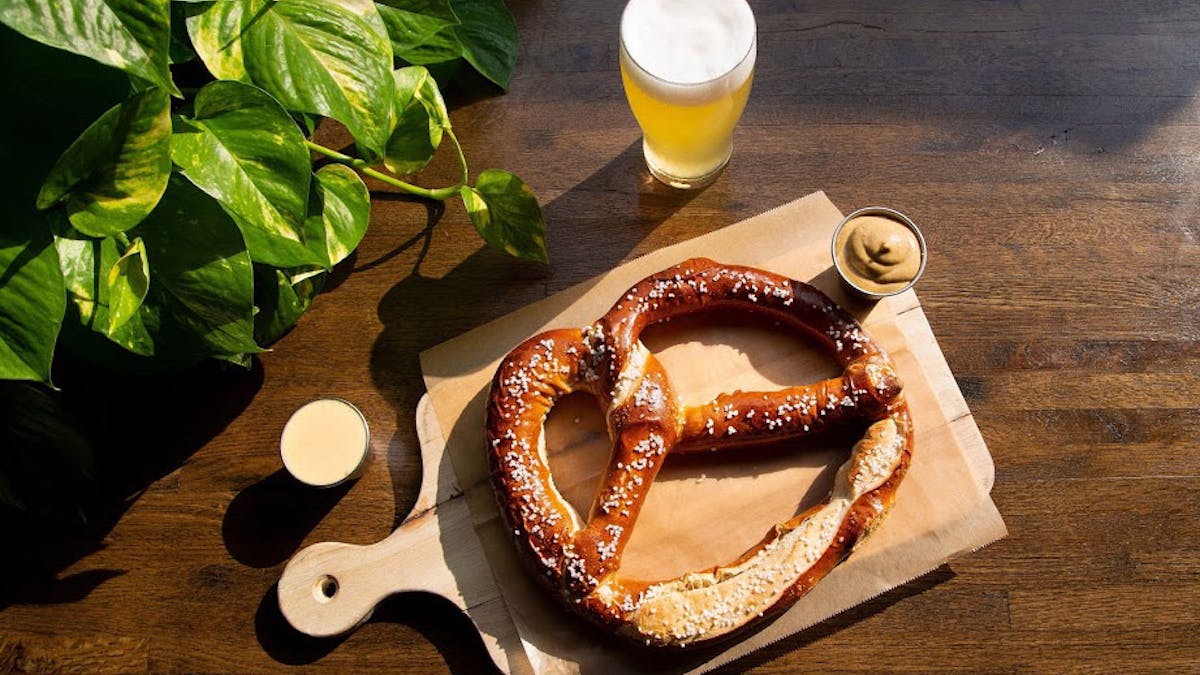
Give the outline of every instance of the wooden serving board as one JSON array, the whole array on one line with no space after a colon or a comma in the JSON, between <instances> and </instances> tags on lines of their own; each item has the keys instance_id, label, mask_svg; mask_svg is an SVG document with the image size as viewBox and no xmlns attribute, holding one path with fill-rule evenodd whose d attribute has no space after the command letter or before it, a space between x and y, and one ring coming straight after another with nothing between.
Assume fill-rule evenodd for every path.
<instances>
[{"instance_id":1,"label":"wooden serving board","mask_svg":"<svg viewBox=\"0 0 1200 675\"><path fill-rule=\"evenodd\" d=\"M389 594L412 590L434 592L451 600L472 619L496 665L507 672L677 672L710 669L798 631L937 567L949 558L980 547L1004 535L1003 523L988 496L994 473L990 457L913 292L870 305L846 297L829 270L828 240L841 214L820 192L765 214L624 264L609 274L542 301L421 354L428 392L417 407L417 420L424 470L422 490L412 515L388 538L369 547L326 542L304 549L291 560L279 583L280 606L292 626L311 635L335 635L355 628ZM545 328L587 324L601 314L632 281L694 255L706 255L726 262L755 265L812 282L858 316L868 332L888 350L906 387L916 431L914 460L891 515L855 553L782 617L734 644L668 656L645 653L605 639L549 601L520 566L498 516L488 481L482 437L482 402L497 361L517 342ZM785 452L749 452L732 460L669 461L653 486L625 554L621 571L632 577L663 578L729 561L758 540L769 527L825 498L834 469L845 459L850 442L834 438ZM776 389L836 374L832 364L803 340L765 326L716 321L683 321L646 332L644 342L658 355L685 404L699 403L722 391ZM551 467L563 495L585 513L609 448L603 418L591 401L575 395L558 404L546 424Z\"/></svg>"},{"instance_id":2,"label":"wooden serving board","mask_svg":"<svg viewBox=\"0 0 1200 675\"><path fill-rule=\"evenodd\" d=\"M281 611L292 626L309 635L321 637L338 635L351 631L369 618L375 607L387 596L408 591L424 591L445 597L465 612L476 626L493 661L505 672L520 673L533 672L523 652L517 631L494 580L473 525L467 505L445 453L445 441L427 394L418 403L416 417L423 465L421 490L411 513L389 537L369 546L324 542L307 547L291 558L277 586ZM337 587L327 586L330 578Z\"/></svg>"}]
</instances>

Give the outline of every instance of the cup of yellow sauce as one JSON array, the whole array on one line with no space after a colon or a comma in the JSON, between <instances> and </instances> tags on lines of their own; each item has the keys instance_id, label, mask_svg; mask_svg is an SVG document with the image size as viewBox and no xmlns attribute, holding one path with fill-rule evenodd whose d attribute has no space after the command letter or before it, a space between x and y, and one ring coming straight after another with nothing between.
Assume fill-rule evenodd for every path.
<instances>
[{"instance_id":1,"label":"cup of yellow sauce","mask_svg":"<svg viewBox=\"0 0 1200 675\"><path fill-rule=\"evenodd\" d=\"M370 431L365 418L356 406L342 399L329 397L316 399L302 406L292 414L285 425L280 438L280 453L285 468L291 475L304 484L316 487L333 487L361 476L367 464L370 446Z\"/></svg>"},{"instance_id":2,"label":"cup of yellow sauce","mask_svg":"<svg viewBox=\"0 0 1200 675\"><path fill-rule=\"evenodd\" d=\"M926 243L917 225L908 217L893 209L877 206L857 209L846 216L835 229L831 244L831 251L835 268L844 285L854 294L867 299L876 300L899 294L913 287L925 270L927 255Z\"/></svg>"}]
</instances>

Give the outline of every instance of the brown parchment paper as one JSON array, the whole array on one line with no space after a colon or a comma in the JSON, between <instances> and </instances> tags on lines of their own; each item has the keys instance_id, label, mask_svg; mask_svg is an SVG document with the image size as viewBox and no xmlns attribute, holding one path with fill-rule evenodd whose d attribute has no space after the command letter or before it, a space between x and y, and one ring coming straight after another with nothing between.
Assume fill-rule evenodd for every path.
<instances>
[{"instance_id":1,"label":"brown parchment paper","mask_svg":"<svg viewBox=\"0 0 1200 675\"><path fill-rule=\"evenodd\" d=\"M446 448L472 512L477 531L533 666L539 672L673 672L709 670L821 621L1006 535L1004 524L988 494L994 474L991 458L912 291L872 305L847 297L830 265L829 240L842 214L822 193L815 193L761 215L647 255L420 354L426 386L447 441ZM548 328L587 325L606 311L627 287L648 274L695 256L760 267L813 283L853 313L890 354L903 381L916 428L913 461L891 514L863 545L780 618L734 642L690 652L652 653L607 639L551 602L524 571L501 523L487 475L482 434L484 399L497 364L517 342ZM622 572L630 577L663 578L729 561L762 537L769 527L824 499L853 437L774 449L719 453L715 457L670 459L654 484L625 553ZM837 368L799 336L727 317L674 322L647 331L643 341L660 357L684 403L700 403L723 391L779 388L834 375ZM556 407L546 425L552 468L562 493L585 515L609 449L602 414L591 400L571 396Z\"/></svg>"}]
</instances>

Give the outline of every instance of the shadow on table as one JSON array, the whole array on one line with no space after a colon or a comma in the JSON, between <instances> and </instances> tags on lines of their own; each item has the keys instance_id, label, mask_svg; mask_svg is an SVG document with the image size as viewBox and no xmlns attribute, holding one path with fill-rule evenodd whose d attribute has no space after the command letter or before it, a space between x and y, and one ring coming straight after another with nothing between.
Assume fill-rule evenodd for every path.
<instances>
[{"instance_id":1,"label":"shadow on table","mask_svg":"<svg viewBox=\"0 0 1200 675\"><path fill-rule=\"evenodd\" d=\"M397 430L388 447L398 526L415 503L419 487L402 482L402 477L421 474L397 469L419 456L414 417L417 403L424 391L418 353L463 332L547 296L551 290L583 280L619 264L647 236L698 193L673 190L652 180L645 168L638 142L604 164L584 181L542 206L547 226L551 266L519 261L484 246L438 279L424 275L421 269L435 229L445 211L442 203L427 203L426 228L375 260L357 260L357 270L370 269L402 255L413 256L412 270L384 294L377 311L384 327L372 348L371 367L374 384L397 412ZM469 618L448 601L426 594L405 593L388 599L378 607L370 622L391 621L407 624L430 639L456 673L496 670ZM334 650L346 639L312 639L291 629L280 613L274 587L264 597L255 619L256 630L263 649L280 663L312 663ZM230 546L231 553L250 564L270 564L281 556L237 544ZM381 193L374 198L412 201L408 196ZM555 269L563 269L569 276L552 277ZM270 493L269 485L257 489ZM242 539L241 533L226 542Z\"/></svg>"},{"instance_id":2,"label":"shadow on table","mask_svg":"<svg viewBox=\"0 0 1200 675\"><path fill-rule=\"evenodd\" d=\"M386 292L377 309L383 328L372 348L371 367L374 384L397 411L397 431L388 448L396 501L396 524L400 523L415 501L418 486L398 483L401 475L419 474L395 469L410 462L418 446L413 417L417 402L424 391L418 357L421 351L538 300L567 285L577 283L619 264L654 230L695 197L697 192L678 191L657 183L646 171L639 142L632 144L577 185L542 206L547 226L551 266L517 260L484 245L440 278L424 275L422 267L432 234L445 208L439 203L429 204L426 228L377 260L359 261L359 270L373 267L418 247L411 271ZM382 197L409 200L399 195Z\"/></svg>"},{"instance_id":3,"label":"shadow on table","mask_svg":"<svg viewBox=\"0 0 1200 675\"><path fill-rule=\"evenodd\" d=\"M802 649L812 643L870 618L903 600L920 594L954 578L954 574L947 565L943 565L923 576L806 629L764 647L717 669L712 672L729 673L744 672L769 661L782 654ZM649 658L662 659L662 671L671 670L679 672L698 667L730 646L720 644L710 647L703 647L685 657L668 657L661 652ZM782 618L780 614L771 623Z\"/></svg>"},{"instance_id":4,"label":"shadow on table","mask_svg":"<svg viewBox=\"0 0 1200 675\"><path fill-rule=\"evenodd\" d=\"M368 623L400 623L420 632L437 650L453 673L485 673L500 672L490 658L471 620L448 601L438 596L424 593L405 593L390 597L381 603ZM956 577L948 565L942 565L932 572L724 666L713 672L728 673L744 672L769 662L783 654L801 649L881 613L902 600L919 595ZM266 653L277 662L287 665L305 665L315 663L339 648L350 637L315 638L299 633L289 625L280 612L277 599L277 588L274 584L266 592L256 612L254 621L256 637ZM688 652L646 652L644 662L649 669L674 672L696 667L717 654L728 645L719 645ZM578 620L564 614L564 621L575 624ZM579 630L595 630L589 626L579 623ZM617 642L616 647L628 647Z\"/></svg>"},{"instance_id":5,"label":"shadow on table","mask_svg":"<svg viewBox=\"0 0 1200 675\"><path fill-rule=\"evenodd\" d=\"M307 535L349 490L355 481L349 481L330 488L316 490L301 483L282 468L266 478L238 493L227 507L222 523L222 536L227 550L239 562L255 568L271 567L284 562L297 551Z\"/></svg>"},{"instance_id":6,"label":"shadow on table","mask_svg":"<svg viewBox=\"0 0 1200 675\"><path fill-rule=\"evenodd\" d=\"M371 621L404 624L416 630L437 649L453 673L471 674L500 672L489 656L475 626L464 613L447 600L437 595L425 593L406 593L389 598L381 603Z\"/></svg>"},{"instance_id":7,"label":"shadow on table","mask_svg":"<svg viewBox=\"0 0 1200 675\"><path fill-rule=\"evenodd\" d=\"M765 647L714 671L718 673L734 673L747 671L768 662L786 653L801 649L815 642L837 633L878 614L904 599L919 595L956 577L948 564L943 564L925 575L891 590L813 626Z\"/></svg>"},{"instance_id":8,"label":"shadow on table","mask_svg":"<svg viewBox=\"0 0 1200 675\"><path fill-rule=\"evenodd\" d=\"M105 581L126 571L92 568L60 579L59 572L104 547L103 540L129 508L157 481L170 490L170 474L228 425L249 404L262 384L263 372L257 360L249 370L213 361L170 374L136 374L83 363L61 354L55 364L55 380L60 392L22 382L0 382L0 444L4 475L16 489L27 510L0 510L0 537L18 544L7 548L0 561L0 608L13 603L54 603L79 601Z\"/></svg>"},{"instance_id":9,"label":"shadow on table","mask_svg":"<svg viewBox=\"0 0 1200 675\"><path fill-rule=\"evenodd\" d=\"M424 593L403 593L384 599L364 626L356 630L369 631L370 624L385 623L403 624L418 632L434 646L453 673L500 673L490 658L473 624L458 608L440 596ZM262 598L254 619L256 637L264 651L277 662L287 665L305 665L317 662L349 640L349 635L330 638L316 638L300 633L290 626L280 611L277 594L277 585L273 585Z\"/></svg>"},{"instance_id":10,"label":"shadow on table","mask_svg":"<svg viewBox=\"0 0 1200 675\"><path fill-rule=\"evenodd\" d=\"M345 636L329 638L315 638L299 632L290 625L282 614L278 600L278 583L269 588L261 600L254 616L254 627L257 640L266 653L277 662L287 665L301 665L314 663L330 653L345 641Z\"/></svg>"}]
</instances>

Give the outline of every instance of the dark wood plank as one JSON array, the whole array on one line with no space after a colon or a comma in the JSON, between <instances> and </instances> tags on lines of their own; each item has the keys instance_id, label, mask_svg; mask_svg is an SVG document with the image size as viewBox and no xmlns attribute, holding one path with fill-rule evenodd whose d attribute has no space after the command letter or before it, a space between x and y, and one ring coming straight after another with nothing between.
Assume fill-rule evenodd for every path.
<instances>
[{"instance_id":1,"label":"dark wood plank","mask_svg":"<svg viewBox=\"0 0 1200 675\"><path fill-rule=\"evenodd\" d=\"M44 673L59 672L123 673L145 671L148 666L149 639L145 637L128 637L99 634L90 631L81 635L70 635L75 631L59 630L54 634L0 634L0 671Z\"/></svg>"},{"instance_id":2,"label":"dark wood plank","mask_svg":"<svg viewBox=\"0 0 1200 675\"><path fill-rule=\"evenodd\" d=\"M721 227L820 188L844 210L878 202L901 209L922 223L933 254L919 290L925 311L997 462L996 500L1010 527L1010 538L730 666L762 672L1139 672L1200 670L1200 394L1200 227L1195 208L1200 201L1200 7L1190 2L1035 2L753 2L760 26L758 70L732 163L715 185L697 194L675 193L649 180L617 74L616 27L621 3L514 2L523 45L511 90L504 96L451 95L452 118L474 170L502 166L524 177L545 205L552 263L549 269L515 262L482 247L460 205L451 205L426 235L427 208L380 191L374 203L371 230L340 282L250 374L206 378L160 425L144 431L120 466L143 491L88 533L26 553L32 574L0 614L0 670L257 671L289 668L479 672L487 659L468 622L444 601L421 596L391 599L371 622L340 642L305 640L287 629L273 604L273 585L289 555L305 544L330 539L367 543L384 537L416 499L420 468L412 417L421 390L418 351L656 248ZM320 497L296 489L279 472L277 436L289 412L313 396L333 393L356 402L372 423L375 463L358 484ZM415 179L431 186L452 180L453 163L441 156ZM330 143L349 139L326 128Z\"/></svg>"}]
</instances>

